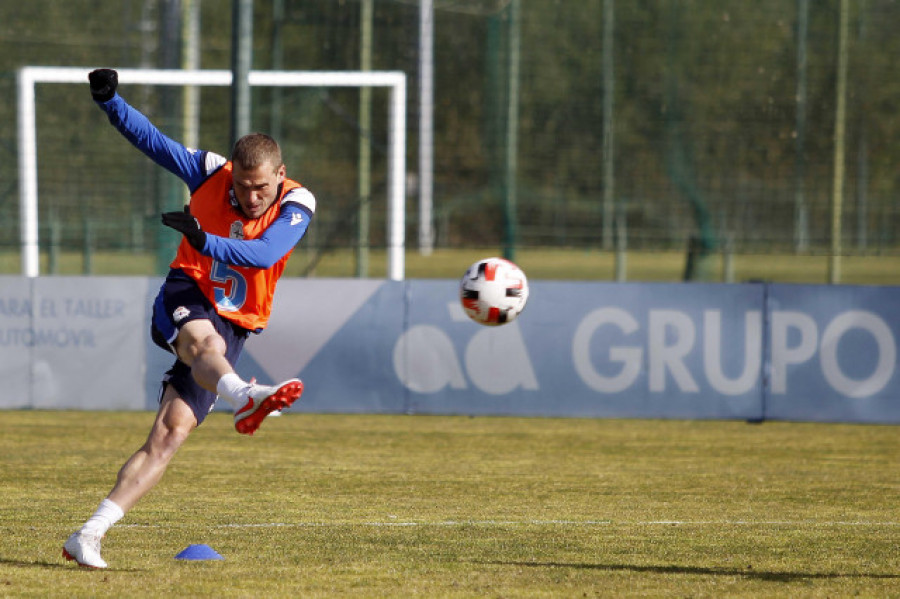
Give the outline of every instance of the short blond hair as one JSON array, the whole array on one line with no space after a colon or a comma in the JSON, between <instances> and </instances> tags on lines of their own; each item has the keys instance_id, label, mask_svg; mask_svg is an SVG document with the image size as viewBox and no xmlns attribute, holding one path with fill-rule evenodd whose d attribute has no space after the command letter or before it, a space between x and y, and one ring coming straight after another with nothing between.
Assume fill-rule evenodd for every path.
<instances>
[{"instance_id":1,"label":"short blond hair","mask_svg":"<svg viewBox=\"0 0 900 599\"><path fill-rule=\"evenodd\" d=\"M261 133L252 133L242 137L236 142L232 152L232 161L244 169L250 170L266 163L270 163L275 171L283 165L280 145L271 136Z\"/></svg>"}]
</instances>

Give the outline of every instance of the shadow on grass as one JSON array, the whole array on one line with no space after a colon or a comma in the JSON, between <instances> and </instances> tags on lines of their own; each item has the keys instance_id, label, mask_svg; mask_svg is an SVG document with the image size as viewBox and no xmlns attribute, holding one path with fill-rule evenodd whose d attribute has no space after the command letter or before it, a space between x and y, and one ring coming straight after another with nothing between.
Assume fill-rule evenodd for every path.
<instances>
[{"instance_id":1,"label":"shadow on grass","mask_svg":"<svg viewBox=\"0 0 900 599\"><path fill-rule=\"evenodd\" d=\"M829 572L821 573L759 571L749 566L743 569L681 566L671 565L645 566L625 564L603 564L527 561L472 561L479 564L507 566L516 566L538 568L566 568L644 573L669 574L681 574L715 576L741 576L753 579L778 582L792 582L806 580L841 579L846 578L900 580L900 574L862 573L833 573Z\"/></svg>"},{"instance_id":2,"label":"shadow on grass","mask_svg":"<svg viewBox=\"0 0 900 599\"><path fill-rule=\"evenodd\" d=\"M23 568L62 569L70 569L77 572L141 572L145 570L131 568L118 568L96 569L78 566L76 563L64 563L36 560L30 561L0 557L0 565L4 565Z\"/></svg>"}]
</instances>

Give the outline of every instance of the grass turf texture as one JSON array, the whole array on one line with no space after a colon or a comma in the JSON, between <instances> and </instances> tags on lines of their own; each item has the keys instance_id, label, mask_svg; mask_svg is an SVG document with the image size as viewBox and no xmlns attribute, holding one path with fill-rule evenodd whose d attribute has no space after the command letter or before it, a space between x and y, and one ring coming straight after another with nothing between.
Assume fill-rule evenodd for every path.
<instances>
[{"instance_id":1,"label":"grass turf texture","mask_svg":"<svg viewBox=\"0 0 900 599\"><path fill-rule=\"evenodd\" d=\"M268 421L253 439L232 432L229 415L214 413L179 452L163 480L103 541L108 570L92 571L73 566L60 556L62 542L94 509L113 482L117 468L142 443L152 418L149 413L5 412L0 465L0 595L77 597L194 596L239 597L395 596L460 597L704 596L877 597L900 595L900 531L897 427L777 423L585 420L395 416L288 415ZM224 561L184 562L173 559L180 550L197 543L208 544L225 557Z\"/></svg>"}]
</instances>

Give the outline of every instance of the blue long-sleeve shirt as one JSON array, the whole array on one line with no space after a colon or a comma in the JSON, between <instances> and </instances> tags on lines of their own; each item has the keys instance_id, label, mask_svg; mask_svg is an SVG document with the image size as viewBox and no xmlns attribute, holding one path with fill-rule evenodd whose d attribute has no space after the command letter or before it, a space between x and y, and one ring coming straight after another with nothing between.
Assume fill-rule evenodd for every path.
<instances>
[{"instance_id":1,"label":"blue long-sleeve shirt","mask_svg":"<svg viewBox=\"0 0 900 599\"><path fill-rule=\"evenodd\" d=\"M202 183L227 161L222 155L207 151L190 149L166 136L149 121L146 116L131 106L117 93L109 101L98 104L106 113L111 124L138 149L158 164L180 178L192 193L198 189ZM208 234L202 253L224 263L246 267L269 268L290 251L304 235L315 211L316 202L314 196L306 188L299 188L291 191L282 198L280 215L259 238L251 240L239 240ZM232 202L236 206L236 201L232 196Z\"/></svg>"}]
</instances>

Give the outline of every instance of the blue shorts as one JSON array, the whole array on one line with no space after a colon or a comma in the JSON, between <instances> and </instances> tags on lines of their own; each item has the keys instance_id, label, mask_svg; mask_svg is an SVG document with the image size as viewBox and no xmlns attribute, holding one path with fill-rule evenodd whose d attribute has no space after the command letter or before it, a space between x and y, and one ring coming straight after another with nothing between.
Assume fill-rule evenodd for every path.
<instances>
[{"instance_id":1,"label":"blue shorts","mask_svg":"<svg viewBox=\"0 0 900 599\"><path fill-rule=\"evenodd\" d=\"M175 355L174 342L181 327L192 320L204 319L210 321L219 335L224 339L226 347L226 358L230 364L235 365L250 331L222 318L192 280L180 270L173 269L169 273L154 302L151 324L151 336L155 344ZM171 384L192 410L199 426L215 405L216 394L201 387L193 378L190 367L176 358L175 364L163 376L160 400L167 385Z\"/></svg>"}]
</instances>

